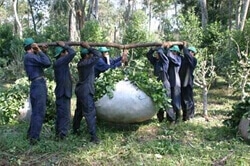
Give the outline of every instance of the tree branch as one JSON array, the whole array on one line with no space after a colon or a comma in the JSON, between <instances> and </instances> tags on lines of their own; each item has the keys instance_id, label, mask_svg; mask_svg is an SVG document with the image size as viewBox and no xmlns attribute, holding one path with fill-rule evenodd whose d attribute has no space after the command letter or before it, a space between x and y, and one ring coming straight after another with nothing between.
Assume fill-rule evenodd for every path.
<instances>
[{"instance_id":1,"label":"tree branch","mask_svg":"<svg viewBox=\"0 0 250 166\"><path fill-rule=\"evenodd\" d=\"M110 43L106 42L108 43L97 43L89 42L88 44L91 46L101 46L112 47L122 49L127 49L141 47L148 47L157 46L161 46L165 43L156 42L148 43L136 43L121 45L123 44ZM81 42L65 42L66 45L73 46L80 46L81 44ZM38 46L46 45L51 46L58 46L56 42L52 42L50 43L38 43ZM183 42L178 41L174 41L170 43L173 45L183 45Z\"/></svg>"}]
</instances>

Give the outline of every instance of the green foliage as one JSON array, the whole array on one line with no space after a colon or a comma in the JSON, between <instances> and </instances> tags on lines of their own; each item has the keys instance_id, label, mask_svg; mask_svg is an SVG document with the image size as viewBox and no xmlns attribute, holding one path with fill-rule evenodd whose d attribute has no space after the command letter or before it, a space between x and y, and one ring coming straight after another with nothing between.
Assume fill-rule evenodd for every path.
<instances>
[{"instance_id":1,"label":"green foliage","mask_svg":"<svg viewBox=\"0 0 250 166\"><path fill-rule=\"evenodd\" d=\"M132 14L131 19L127 25L125 31L123 38L123 39L122 43L126 44L127 43L134 43L144 41L147 39L146 26L145 22L146 18L146 16L144 12L140 10L137 11Z\"/></svg>"},{"instance_id":2,"label":"green foliage","mask_svg":"<svg viewBox=\"0 0 250 166\"><path fill-rule=\"evenodd\" d=\"M23 105L29 94L29 86L30 82L26 78L23 78L16 80L15 83L10 85L10 87L0 93L0 115L1 119L0 120L0 124L5 124L12 123L16 122L19 114L19 109L24 106ZM48 93L47 107L45 121L47 122L55 119L55 98L54 93L55 83L52 81L47 81Z\"/></svg>"},{"instance_id":3,"label":"green foliage","mask_svg":"<svg viewBox=\"0 0 250 166\"><path fill-rule=\"evenodd\" d=\"M111 98L113 97L113 95L112 91L116 90L115 89L115 84L121 80L123 80L125 78L124 71L121 69L110 69L102 73L101 73L99 78L95 80L95 88L96 90L95 95L95 99L96 101L100 99L100 98L106 94Z\"/></svg>"},{"instance_id":4,"label":"green foliage","mask_svg":"<svg viewBox=\"0 0 250 166\"><path fill-rule=\"evenodd\" d=\"M171 99L166 96L166 90L163 86L162 82L158 81L157 80L155 76L154 77L150 69L150 68L147 67L147 63L145 61L139 60L134 60L130 62L130 66L127 71L128 79L132 81L137 87L145 92L153 101L158 110L160 109L164 109L164 110L170 106ZM133 65L131 64L134 63Z\"/></svg>"},{"instance_id":5,"label":"green foliage","mask_svg":"<svg viewBox=\"0 0 250 166\"><path fill-rule=\"evenodd\" d=\"M130 20L126 26L122 41L123 44L131 43L144 42L148 41L148 38L146 26L145 22L146 16L144 12L140 10L137 10L139 11L134 12ZM144 56L145 54L145 49L139 48L135 49L133 49L131 53L132 53L130 58L137 59L141 58L143 54Z\"/></svg>"},{"instance_id":6,"label":"green foliage","mask_svg":"<svg viewBox=\"0 0 250 166\"><path fill-rule=\"evenodd\" d=\"M0 124L5 124L14 122L18 119L16 119L19 114L19 110L24 102L27 98L28 92L29 83L27 79L19 79L5 91L1 92L0 97L0 115L1 119L0 120Z\"/></svg>"},{"instance_id":7,"label":"green foliage","mask_svg":"<svg viewBox=\"0 0 250 166\"><path fill-rule=\"evenodd\" d=\"M188 14L184 15L179 15L178 18L178 26L180 39L178 40L182 41L186 41L189 42L187 43L196 47L200 46L203 36L203 32L201 26L200 19L194 14L194 10L193 9L188 11Z\"/></svg>"},{"instance_id":8,"label":"green foliage","mask_svg":"<svg viewBox=\"0 0 250 166\"><path fill-rule=\"evenodd\" d=\"M43 121L48 122L49 122L53 124L54 124L54 122L56 115L56 108L55 99L55 95L54 91L55 87L56 86L54 81L47 80L47 94L46 111L45 120Z\"/></svg>"},{"instance_id":9,"label":"green foliage","mask_svg":"<svg viewBox=\"0 0 250 166\"><path fill-rule=\"evenodd\" d=\"M233 105L233 111L228 113L228 115L230 118L225 120L223 123L229 127L235 129L237 129L238 126L242 117L245 116L249 116L250 114L250 96L248 97L246 97L244 101L239 102Z\"/></svg>"},{"instance_id":10,"label":"green foliage","mask_svg":"<svg viewBox=\"0 0 250 166\"><path fill-rule=\"evenodd\" d=\"M5 58L7 60L11 59L14 56L11 56L10 49L9 50L10 46L10 43L14 37L12 31L10 30L14 27L10 24L3 24L1 25L0 26L0 37L1 35L0 42L0 52L1 52L0 56L1 58ZM0 64L1 66L5 64Z\"/></svg>"},{"instance_id":11,"label":"green foliage","mask_svg":"<svg viewBox=\"0 0 250 166\"><path fill-rule=\"evenodd\" d=\"M99 42L103 41L104 36L102 28L98 21L94 20L90 20L90 21L85 22L84 28L81 31L81 39L82 41L95 42Z\"/></svg>"},{"instance_id":12,"label":"green foliage","mask_svg":"<svg viewBox=\"0 0 250 166\"><path fill-rule=\"evenodd\" d=\"M1 68L0 76L1 80L10 81L17 80L15 79L20 78L23 76L23 72L21 72L23 67L22 62L22 57L23 53L22 42L18 37L14 36L10 30L11 29L13 28L11 24L4 24L0 26L0 37L1 35L0 42L0 53L1 51L0 58L0 70Z\"/></svg>"},{"instance_id":13,"label":"green foliage","mask_svg":"<svg viewBox=\"0 0 250 166\"><path fill-rule=\"evenodd\" d=\"M67 41L69 39L68 28L67 30L67 25L63 24L62 22L58 21L59 22L55 22L50 25L46 26L42 32L42 35L41 35L34 41L39 42L48 42L63 41Z\"/></svg>"},{"instance_id":14,"label":"green foliage","mask_svg":"<svg viewBox=\"0 0 250 166\"><path fill-rule=\"evenodd\" d=\"M125 68L118 68L113 70L109 70L101 74L99 78L96 80L95 85L96 90L95 99L96 100L100 99L102 96L106 94L111 98L113 97L113 93L115 84L120 81L126 79L130 80L132 83L148 95L152 99L154 103L157 108L157 110L161 108L165 110L165 109L169 107L170 105L171 100L166 95L166 90L167 89L163 88L162 82L157 81L156 77L152 75L151 70L147 68L145 61L139 60L134 60L128 63L130 65Z\"/></svg>"}]
</instances>

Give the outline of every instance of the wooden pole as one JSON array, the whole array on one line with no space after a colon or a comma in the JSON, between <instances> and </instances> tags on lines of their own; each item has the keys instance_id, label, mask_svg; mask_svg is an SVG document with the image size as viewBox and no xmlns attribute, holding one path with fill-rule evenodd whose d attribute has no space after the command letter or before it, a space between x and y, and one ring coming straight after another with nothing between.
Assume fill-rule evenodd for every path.
<instances>
[{"instance_id":1,"label":"wooden pole","mask_svg":"<svg viewBox=\"0 0 250 166\"><path fill-rule=\"evenodd\" d=\"M157 42L145 43L137 43L127 44L123 45L114 43L95 43L89 42L88 44L91 46L98 47L103 46L108 47L112 47L120 49L128 49L141 47L145 47L160 46L164 44L164 43ZM52 42L50 43L38 43L38 46L46 45L49 46L58 46L56 42ZM81 44L81 42L65 42L66 45L73 46L80 46ZM183 45L183 42L177 41L171 41L171 44L174 45Z\"/></svg>"}]
</instances>

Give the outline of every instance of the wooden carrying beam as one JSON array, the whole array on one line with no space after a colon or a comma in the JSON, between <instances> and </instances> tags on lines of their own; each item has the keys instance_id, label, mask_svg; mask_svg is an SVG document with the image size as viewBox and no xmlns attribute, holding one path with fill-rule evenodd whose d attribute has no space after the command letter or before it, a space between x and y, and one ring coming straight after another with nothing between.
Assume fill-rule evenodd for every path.
<instances>
[{"instance_id":1,"label":"wooden carrying beam","mask_svg":"<svg viewBox=\"0 0 250 166\"><path fill-rule=\"evenodd\" d=\"M160 46L164 44L164 43L157 42L147 43L137 43L127 44L123 45L114 43L98 43L88 42L89 45L94 47L96 46L98 47L103 46L108 47L112 47L120 49L128 49L142 47L147 47ZM81 44L81 42L65 42L66 45L73 46L80 46ZM38 46L46 45L51 46L58 46L56 42L52 42L50 43L38 43ZM183 42L177 41L171 41L171 44L174 45L183 45Z\"/></svg>"}]
</instances>

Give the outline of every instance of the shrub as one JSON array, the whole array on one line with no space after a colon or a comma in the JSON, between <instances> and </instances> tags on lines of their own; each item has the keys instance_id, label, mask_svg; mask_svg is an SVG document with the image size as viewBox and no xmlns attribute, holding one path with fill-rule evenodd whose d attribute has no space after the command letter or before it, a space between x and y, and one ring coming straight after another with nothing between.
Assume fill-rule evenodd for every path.
<instances>
[{"instance_id":1,"label":"shrub","mask_svg":"<svg viewBox=\"0 0 250 166\"><path fill-rule=\"evenodd\" d=\"M237 129L238 126L242 117L245 116L249 116L250 114L250 96L249 96L245 98L244 101L239 102L233 105L233 111L228 113L228 115L230 118L225 120L223 123L227 126L233 129ZM248 88L250 89L249 86Z\"/></svg>"},{"instance_id":2,"label":"shrub","mask_svg":"<svg viewBox=\"0 0 250 166\"><path fill-rule=\"evenodd\" d=\"M0 120L0 124L4 124L13 123L17 121L17 118L19 114L19 110L23 105L28 96L29 92L29 84L30 84L27 78L22 78L17 80L16 80L14 84L10 85L10 87L4 91L3 90L0 94L0 115L1 119ZM54 120L55 114L55 102L54 91L55 83L52 81L47 81L48 93L47 108L46 113L45 122L47 122L51 120Z\"/></svg>"}]
</instances>

